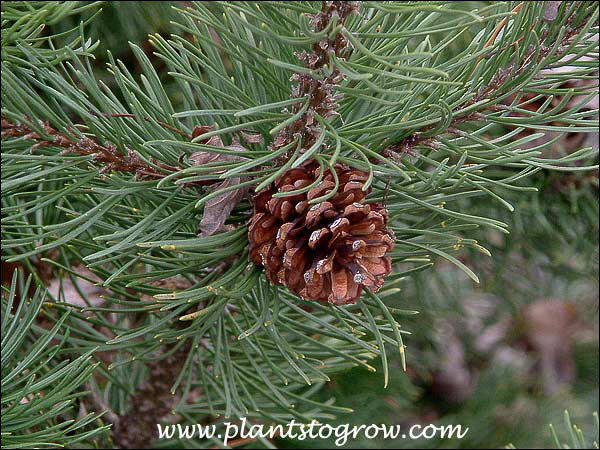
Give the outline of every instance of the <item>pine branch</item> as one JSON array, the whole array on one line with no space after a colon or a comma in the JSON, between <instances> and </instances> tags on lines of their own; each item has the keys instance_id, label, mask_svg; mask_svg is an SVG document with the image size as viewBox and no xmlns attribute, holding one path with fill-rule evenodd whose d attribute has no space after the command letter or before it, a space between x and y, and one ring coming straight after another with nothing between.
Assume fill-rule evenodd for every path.
<instances>
[{"instance_id":1,"label":"pine branch","mask_svg":"<svg viewBox=\"0 0 600 450\"><path fill-rule=\"evenodd\" d=\"M105 392L109 405L129 411L122 422L142 420L130 406L168 410L169 400L151 406L140 397L124 395L150 367L149 383L158 369L147 355L168 359L164 346L196 338L205 346L175 371L164 366L163 375L185 393L202 391L200 398L182 398L175 411L198 424L209 415L270 417L276 420L327 418L348 410L312 399L331 374L357 365L372 371L369 360L380 356L387 380L389 345L405 353L399 322L407 312L393 307L406 277L430 267L434 256L445 258L477 280L461 253L468 247L489 254L474 238L478 227L506 232L508 226L496 209L474 210L470 199L486 195L509 209L532 188L521 181L541 167L570 163L591 154L585 149L555 160L539 157L543 145L522 149L540 135L521 138L510 127L592 131L595 124L578 104L548 115L540 108L523 118L509 115L501 100L533 91L539 97L592 95L595 87L567 90L557 86L562 79L590 79L598 47L589 37L597 29L582 27L570 41L576 69L541 80L530 79L532 67L566 65L553 53L530 55L545 27L551 30L544 40L560 42L566 30L564 14L549 24L542 21L542 12L524 3L516 16L504 2L484 5L475 12L438 3L365 2L356 18L354 2L297 2L197 2L179 11L168 39L156 33L149 40L157 51L152 55L131 43L136 62L127 65L109 55L109 75L91 60L88 46L58 52L44 48L14 47L20 57L2 61L2 113L8 120L2 155L2 259L29 260L52 248L58 255L42 262L74 277L73 263L83 261L111 293L102 305L79 310L56 299L56 311L70 310L68 343L82 352L98 349L113 354ZM376 296L363 296L355 308L315 304L310 310L288 291L271 287L261 269L248 265L247 204L217 197L243 186L269 183L298 158L293 148L325 166L335 159L367 173L371 203L386 203L397 244L391 254L394 270ZM215 205L228 213L226 231L199 238L197 215ZM580 11L575 27L598 15L595 5L562 3L559 11ZM218 182L225 186L221 192L178 189L182 184ZM232 135L243 130L256 136L242 153ZM393 152L415 152L417 145L436 147L420 149L414 161L378 151L391 146ZM155 284L172 276L187 280L185 287ZM156 392L144 385L142 391L162 397L166 387L158 383ZM129 435L127 445L147 445L150 428L141 442ZM98 166L114 176L98 177ZM187 319L188 328L176 326Z\"/></svg>"},{"instance_id":2,"label":"pine branch","mask_svg":"<svg viewBox=\"0 0 600 450\"><path fill-rule=\"evenodd\" d=\"M313 15L309 15L312 31L316 34L326 31L326 36L312 44L312 53L304 51L295 54L311 72L307 73L294 73L290 79L297 83L292 89L291 99L304 98L305 102L295 104L290 111L294 115L301 113L301 116L279 132L270 147L274 151L291 144L299 135L302 149L309 149L323 131L319 125L315 123L315 115L325 118L337 114L336 109L342 96L334 93L334 87L343 80L344 76L336 66L329 68L330 74L321 79L315 75L328 64L332 62L331 54L338 58L345 58L349 56L350 51L348 39L339 31L346 19L352 14L358 14L359 2L351 1L322 1L321 11ZM280 158L284 160L289 159L289 153Z\"/></svg>"},{"instance_id":3,"label":"pine branch","mask_svg":"<svg viewBox=\"0 0 600 450\"><path fill-rule=\"evenodd\" d=\"M84 396L81 387L91 376L97 365L92 362L92 351L84 352L72 359L61 358L61 352L66 346L61 334L65 332L68 313L64 314L50 327L40 326L38 322L43 313L47 291L38 287L29 299L29 288L32 283L32 277L19 281L24 287L17 298L18 271L14 270L10 288L2 287L1 303L2 317L2 429L1 448L42 448L50 446L60 446L75 445L107 430L106 426L93 426L99 416L90 413L75 420L64 420L64 417L72 417L76 400Z\"/></svg>"},{"instance_id":4,"label":"pine branch","mask_svg":"<svg viewBox=\"0 0 600 450\"><path fill-rule=\"evenodd\" d=\"M141 179L145 178L162 179L170 172L175 172L181 169L152 160L154 165L164 169L167 173L159 171L145 162L134 152L129 149L127 157L120 153L115 145L111 143L101 145L86 136L76 139L56 130L47 122L40 122L48 136L52 137L51 141L41 136L26 123L16 123L1 117L2 137L22 137L27 140L35 141L31 147L32 151L40 147L53 147L61 149L60 155L76 154L81 155L92 155L94 160L103 165L99 172L118 171L129 172Z\"/></svg>"},{"instance_id":5,"label":"pine branch","mask_svg":"<svg viewBox=\"0 0 600 450\"><path fill-rule=\"evenodd\" d=\"M150 165L129 148L126 156L119 151L116 145L110 142L100 145L94 140L86 136L78 138L69 136L56 130L47 122L39 121L46 134L52 138L51 140L39 135L28 122L14 122L2 117L1 121L2 137L21 137L34 142L31 146L32 153L36 148L51 147L61 149L59 156L74 154L85 156L93 156L93 161L102 165L99 172L100 174L112 171L132 173L138 180L151 179L160 180L169 175L175 174L184 168L162 163L149 157ZM159 124L189 139L213 128L211 127L196 127L192 135L186 133L164 123ZM202 180L184 183L188 185L202 186L214 184L217 180ZM114 114L113 117L130 118L134 115L126 114ZM157 170L156 167L162 169L162 171ZM176 175L173 179L179 179Z\"/></svg>"},{"instance_id":6,"label":"pine branch","mask_svg":"<svg viewBox=\"0 0 600 450\"><path fill-rule=\"evenodd\" d=\"M570 26L578 11L574 11L566 21L566 27L560 44L556 48L556 43L540 44L540 48L529 47L519 63L513 62L498 71L486 85L481 87L474 96L454 109L452 118L445 130L433 136L428 135L427 131L435 129L436 125L429 125L384 148L381 153L384 157L390 157L397 161L401 160L403 154L414 155L414 148L420 145L436 149L436 143L443 134L453 134L457 136L464 136L465 132L456 127L467 122L481 121L485 122L488 118L483 112L487 110L491 112L512 111L511 108L501 103L507 96L498 90L504 85L509 78L516 78L526 72L536 69L540 62L546 58L556 49L556 59L560 59L567 55L563 53L569 48L570 40L579 33L586 23L581 23L576 26ZM495 99L479 109L462 115L455 113L465 110L485 99ZM504 19L486 43L485 48L489 47L499 30L507 23ZM549 30L545 29L540 37L540 42L544 42L548 35ZM487 55L481 55L486 59L506 49L498 49ZM513 9L514 13L522 8L523 1ZM517 45L523 37L511 44L511 46ZM482 61L480 56L478 64Z\"/></svg>"}]
</instances>

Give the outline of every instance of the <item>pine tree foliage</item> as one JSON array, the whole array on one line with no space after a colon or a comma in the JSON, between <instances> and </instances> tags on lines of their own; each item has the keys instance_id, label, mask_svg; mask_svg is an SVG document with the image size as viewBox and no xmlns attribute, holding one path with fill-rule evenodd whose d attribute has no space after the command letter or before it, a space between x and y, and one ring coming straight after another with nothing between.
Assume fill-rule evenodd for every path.
<instances>
[{"instance_id":1,"label":"pine tree foliage","mask_svg":"<svg viewBox=\"0 0 600 450\"><path fill-rule=\"evenodd\" d=\"M541 170L584 171L597 168L592 147L550 157L542 153L564 133L597 131L597 110L582 109L599 90L596 82L566 88L566 81L598 79L598 5L594 2L562 2L554 12L543 2L488 3L471 10L445 2L349 2L347 15L329 2L195 2L190 7L174 6L173 35L150 34L153 54L130 42L139 73L109 53L106 71L100 75L93 63L98 42L87 38L89 28L100 19L98 3L58 2L2 2L2 261L21 264L38 287L47 283L36 269L42 265L74 283L87 305L78 308L62 292L46 297L46 321L55 322L49 335L79 355L68 371L79 384L89 375L89 356L99 361L89 386L115 417L156 423L161 417L140 417L129 403L162 363L170 378L164 390L175 394L169 402L156 393L157 411L173 411L183 420L198 424L206 417L244 417L277 421L326 419L348 409L311 399L332 374L356 365L374 370L368 360L380 357L387 384L389 350L410 355L410 338L402 324L402 284L408 275L432 269L434 258L445 258L477 282L477 274L458 257L465 248L490 253L474 236L477 228L509 232L506 222L466 209L466 200L480 197L511 212L514 207L507 199L536 190L526 180ZM356 305L343 307L304 302L285 289L270 286L262 268L248 262L248 222L253 209L250 199L244 195L225 218L218 211L244 189L257 193L290 168L314 159L323 171L337 162L368 172L369 201L386 205L397 245L391 254L394 270L378 293L366 291ZM107 293L100 299L85 298L80 284L91 279L75 268L82 265L90 270ZM217 233L199 234L199 223L210 214L219 218ZM19 315L8 315L15 289L3 302L3 329ZM43 332L40 325L20 331L22 340ZM55 35L41 31L63 19L63 29ZM140 444L134 437L121 435L121 446ZM155 69L158 62L168 69L168 81ZM74 389L74 382L60 389L64 395ZM535 111L527 107L536 100L542 103ZM526 145L546 136L544 144Z\"/></svg>"},{"instance_id":2,"label":"pine tree foliage","mask_svg":"<svg viewBox=\"0 0 600 450\"><path fill-rule=\"evenodd\" d=\"M548 425L554 441L555 448L568 449L584 449L599 448L600 436L598 414L594 412L595 426L595 434L592 438L592 442L589 442L586 438L582 429L572 423L570 416L568 411L564 411L564 428L568 436L563 440L560 439L553 424ZM517 448L512 445L506 447L509 448Z\"/></svg>"},{"instance_id":3,"label":"pine tree foliage","mask_svg":"<svg viewBox=\"0 0 600 450\"><path fill-rule=\"evenodd\" d=\"M85 10L98 10L98 2L92 2L87 5L79 5L83 2L42 2L11 2L2 5L2 61L15 61L24 56L22 45L29 46L35 48L46 58L50 61L57 62L65 52L50 45L45 45L49 38L42 33L46 27L62 23L70 16L82 14ZM65 31L64 35L70 35L70 41L62 44L80 54L81 36L73 33L79 25ZM86 46L92 52L98 43L91 47L88 42ZM93 17L84 22L84 26L91 22ZM58 34L52 37L58 38Z\"/></svg>"},{"instance_id":4,"label":"pine tree foliage","mask_svg":"<svg viewBox=\"0 0 600 450\"><path fill-rule=\"evenodd\" d=\"M592 435L592 442L588 442L584 434L583 430L576 425L572 423L568 410L564 412L564 427L568 434L569 442L561 442L553 425L549 425L555 443L558 448L599 448L600 436L598 414L594 412L595 428L595 435Z\"/></svg>"},{"instance_id":5,"label":"pine tree foliage","mask_svg":"<svg viewBox=\"0 0 600 450\"><path fill-rule=\"evenodd\" d=\"M74 420L77 399L85 395L81 387L90 377L98 363L92 363L92 351L84 352L72 359L68 355L79 353L67 348L68 336L64 325L68 312L49 329L39 325L36 321L47 307L45 291L38 287L30 300L25 295L17 296L17 272L15 272L6 300L2 302L2 359L1 363L2 377L2 448L40 448L48 445L57 446L72 445L78 442L92 438L94 434L102 431L104 427L90 426L97 418L92 412ZM33 283L30 276L25 283L19 283L21 292L27 292ZM58 340L58 332L64 333L64 337Z\"/></svg>"}]
</instances>

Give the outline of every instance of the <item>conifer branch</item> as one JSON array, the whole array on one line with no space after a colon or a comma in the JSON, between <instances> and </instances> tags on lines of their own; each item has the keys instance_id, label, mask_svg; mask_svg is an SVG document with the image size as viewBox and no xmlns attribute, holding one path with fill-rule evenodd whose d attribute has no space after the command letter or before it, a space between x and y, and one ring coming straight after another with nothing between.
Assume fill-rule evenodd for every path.
<instances>
[{"instance_id":1,"label":"conifer branch","mask_svg":"<svg viewBox=\"0 0 600 450\"><path fill-rule=\"evenodd\" d=\"M483 111L495 112L509 110L509 107L500 103L506 98L498 90L510 77L515 78L527 71L533 69L551 53L555 45L548 45L540 44L539 51L531 45L527 50L519 65L515 67L517 63L513 62L503 68L498 70L489 83L481 87L475 95L455 109L453 113L466 109L485 99L494 99L494 101L485 105L480 109L464 115L454 115L444 132L434 136L422 136L429 130L434 129L436 125L429 125L405 137L399 141L384 148L381 156L392 158L399 162L403 154L413 155L415 147L420 145L436 149L436 143L443 133L449 133L460 136L464 133L456 127L467 122L480 121L486 121L487 118ZM565 56L561 53L569 48L569 41L580 32L585 25L585 21L576 26L569 26L576 15L575 10L566 21L567 26L557 51L559 59ZM486 44L485 48L489 47L493 39L507 22L503 19ZM548 29L544 29L540 37L541 44L546 41L548 34ZM523 1L514 8L513 12L519 11L523 5ZM502 49L490 53L482 58L487 58ZM517 45L521 38L510 45ZM477 64L483 59L479 58Z\"/></svg>"},{"instance_id":2,"label":"conifer branch","mask_svg":"<svg viewBox=\"0 0 600 450\"><path fill-rule=\"evenodd\" d=\"M44 147L52 147L61 149L60 155L76 154L84 156L93 155L93 160L103 165L100 170L100 174L112 171L133 173L137 179L162 179L168 175L179 171L184 168L162 163L150 158L151 166L129 148L126 156L118 150L115 144L108 142L103 145L86 136L79 138L71 137L55 129L47 122L40 121L40 123L51 140L41 136L27 122L14 122L2 116L1 123L1 137L21 137L35 142L31 147L31 151ZM167 127L190 140L193 136L161 122L161 126ZM186 183L199 186L214 184L215 180L202 180ZM128 114L115 114L114 117L125 117L130 118L135 116ZM199 133L196 129L193 133ZM158 171L156 167L163 169Z\"/></svg>"},{"instance_id":3,"label":"conifer branch","mask_svg":"<svg viewBox=\"0 0 600 450\"><path fill-rule=\"evenodd\" d=\"M111 143L101 145L86 136L76 139L58 131L47 122L40 122L47 134L52 137L51 141L40 135L28 124L23 122L16 123L2 117L1 121L2 137L21 137L36 142L31 146L32 151L41 147L53 147L61 149L60 155L76 154L81 155L93 155L94 160L105 165L100 169L100 173L111 171L131 172L139 178L149 178L162 179L166 174L157 170L143 161L135 152L129 150L127 156L120 153L115 145ZM178 168L154 161L155 165L162 168L166 171L173 172L179 170Z\"/></svg>"},{"instance_id":4,"label":"conifer branch","mask_svg":"<svg viewBox=\"0 0 600 450\"><path fill-rule=\"evenodd\" d=\"M343 80L344 76L336 66L330 67L330 74L321 79L315 76L317 72L332 63L330 54L340 58L348 57L350 52L349 41L339 30L347 18L352 14L358 14L359 2L353 1L323 1L321 11L313 15L309 15L313 33L317 33L333 28L324 38L312 44L312 52L303 51L295 54L311 72L307 73L295 73L290 79L297 83L292 89L291 98L305 98L308 103L308 108L303 102L293 105L290 112L297 115L304 107L305 111L300 117L278 133L271 147L275 151L293 142L299 134L301 140L301 149L307 149L311 147L322 132L321 128L315 121L315 115L325 118L337 114L336 109L342 94L334 94L334 87ZM286 154L285 159L290 157Z\"/></svg>"},{"instance_id":5,"label":"conifer branch","mask_svg":"<svg viewBox=\"0 0 600 450\"><path fill-rule=\"evenodd\" d=\"M92 382L104 401L92 398L98 411L112 408L122 416L104 415L113 425L114 444L123 448L151 446L157 423L172 411L186 423L206 423L217 417L251 416L279 421L326 419L348 410L313 397L333 373L356 366L372 370L370 359L380 357L385 380L400 374L390 369L395 348L410 362L420 357L419 338L430 339L430 326L406 309L434 310L417 295L397 295L407 281L442 257L474 280L482 270L467 251L489 254L490 236L509 229L508 216L535 187L522 183L542 169L589 170L577 162L598 155L586 147L565 156L545 153L552 143L538 141L553 133L595 132L597 107L586 106L598 90L592 78L597 71L597 6L591 2L501 3L455 8L446 2L363 2L357 18L358 2L225 2L180 4L167 28L148 22L154 53L142 51L146 43L134 38L103 60L89 37L127 34L97 32L115 21L74 16L62 29L31 33L54 22L48 13L75 14L72 2L17 2L10 21L4 21L2 72L2 259L36 268L37 260L61 276L84 277L73 268L82 261L111 294L83 309L53 300L52 311L71 311L55 338L64 340L68 352L112 354L110 373L102 363ZM324 202L340 192L369 196L369 207L384 202L395 241L389 275L377 294L361 295L355 307L313 303L309 309L291 290L272 286L261 267L249 265L248 204L236 202L252 184L258 192L294 163L311 162L322 178L334 160L350 167L365 189L337 175L330 180L310 176L294 182L287 198L330 183L335 191L311 199ZM597 226L597 183L577 175L568 193L592 183L595 190L580 207ZM566 235L578 233L582 215L562 214L559 222ZM104 3L117 17L134 15L139 5L124 8ZM44 434L44 442L73 443ZM170 389L187 394L175 404ZM274 225L262 226L260 231L279 232ZM413 331L406 348L401 335ZM196 445L208 447L219 442L203 440ZM552 3L555 9L547 14L540 8ZM422 151L414 161L402 155ZM3 14L15 3L3 1ZM210 185L213 189L178 189ZM186 283L163 283L173 277ZM140 24L129 16L122 23ZM368 240L369 251L381 251ZM431 271L433 279L446 270ZM115 176L97 176L111 170Z\"/></svg>"}]
</instances>

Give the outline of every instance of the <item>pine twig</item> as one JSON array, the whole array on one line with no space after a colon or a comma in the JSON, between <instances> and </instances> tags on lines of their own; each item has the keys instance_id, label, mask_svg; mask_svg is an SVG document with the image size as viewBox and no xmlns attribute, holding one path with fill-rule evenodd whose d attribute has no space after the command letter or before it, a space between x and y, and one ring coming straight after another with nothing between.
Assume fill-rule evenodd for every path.
<instances>
[{"instance_id":1,"label":"pine twig","mask_svg":"<svg viewBox=\"0 0 600 450\"><path fill-rule=\"evenodd\" d=\"M418 145L422 145L435 148L440 135L446 133L459 135L457 125L468 122L485 120L486 116L480 111L475 111L463 116L454 116L446 129L438 135L426 137L422 135L436 126L430 125L413 133L397 142L386 147L382 150L381 155L400 161L403 154L414 155L414 148ZM514 62L497 72L487 85L482 87L472 98L459 106L456 111L462 110L492 95L510 76L517 77L532 66L537 64L551 52L552 47L543 45L534 61L535 49L530 47L516 70ZM580 32L583 25L567 28L562 39L561 48L568 46L569 40ZM490 104L483 109L494 112L502 110L504 105ZM503 20L493 33L497 34L505 24ZM547 38L547 30L541 34L540 43ZM512 10L515 12L521 9L524 3L520 3ZM498 102L502 100L501 96L496 95ZM516 40L511 46L517 44L520 40ZM568 20L572 20L574 14Z\"/></svg>"},{"instance_id":2,"label":"pine twig","mask_svg":"<svg viewBox=\"0 0 600 450\"><path fill-rule=\"evenodd\" d=\"M85 135L77 140L55 129L47 122L40 122L45 131L52 139L48 140L41 136L26 122L16 123L2 117L1 121L2 137L22 137L26 139L36 141L31 150L41 147L53 147L61 149L61 155L73 154L86 155L93 155L95 161L105 164L100 171L102 173L113 170L133 173L140 178L146 177L159 179L164 177L165 173L159 171L146 163L129 149L127 156L120 153L114 144L108 143L103 146ZM152 161L159 167L170 172L179 170L179 168Z\"/></svg>"},{"instance_id":3,"label":"pine twig","mask_svg":"<svg viewBox=\"0 0 600 450\"><path fill-rule=\"evenodd\" d=\"M172 173L182 170L182 167L174 166L158 162L152 159L150 161L162 170L158 170L153 166L148 164L133 151L129 148L126 156L119 151L116 145L110 142L103 145L98 144L95 140L85 136L78 139L68 136L52 127L48 122L40 122L48 136L52 136L51 140L42 137L33 129L32 125L25 122L17 123L2 117L1 122L1 137L20 137L34 141L31 150L43 147L52 147L61 149L60 155L76 154L81 155L93 155L93 160L103 165L99 173L112 171L133 173L139 179L155 179L159 180ZM203 180L186 183L191 185L202 186L214 184L220 180ZM189 139L195 137L169 126L168 128ZM129 114L118 114L113 117L135 117ZM200 133L196 129L195 134Z\"/></svg>"},{"instance_id":4,"label":"pine twig","mask_svg":"<svg viewBox=\"0 0 600 450\"><path fill-rule=\"evenodd\" d=\"M300 117L278 133L271 146L272 150L276 150L290 144L300 134L302 149L308 149L313 144L323 131L315 122L315 113L324 118L335 114L341 94L334 94L333 89L345 76L334 66L330 74L322 79L317 79L313 75L305 73L295 73L291 79L297 83L292 89L291 98L307 98L308 104L306 110ZM312 52L303 51L295 54L312 72L321 69L330 61L330 54L334 54L337 59L347 57L350 51L347 38L341 33L337 32L334 37L330 34L312 45ZM358 12L359 2L351 1L323 1L321 11L315 15L309 16L314 33L320 32L332 25L343 25L347 17ZM291 107L291 113L296 114L305 106L302 102ZM287 160L290 155L285 155L282 159Z\"/></svg>"}]
</instances>

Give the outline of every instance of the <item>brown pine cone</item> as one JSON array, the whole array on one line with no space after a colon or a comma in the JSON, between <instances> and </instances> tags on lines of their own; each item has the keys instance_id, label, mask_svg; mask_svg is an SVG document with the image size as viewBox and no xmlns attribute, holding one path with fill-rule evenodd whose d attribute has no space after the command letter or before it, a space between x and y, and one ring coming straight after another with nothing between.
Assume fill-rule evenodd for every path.
<instances>
[{"instance_id":1,"label":"brown pine cone","mask_svg":"<svg viewBox=\"0 0 600 450\"><path fill-rule=\"evenodd\" d=\"M335 187L334 175L327 168L321 181L307 192L286 197L272 197L279 192L287 192L300 189L313 183L320 173L319 163L312 161L303 166L289 170L271 185L254 197L254 214L249 227L250 258L254 263L264 266L269 280L275 285L282 285L306 300L342 304L355 304L365 285L374 291L379 289L391 269L391 259L384 255L394 247L395 237L392 230L386 228L388 210L375 204L363 204L365 197L370 191L364 192L362 188L368 174L341 164L334 165L339 181L338 192L329 199L313 205L307 202L331 191Z\"/></svg>"}]
</instances>

